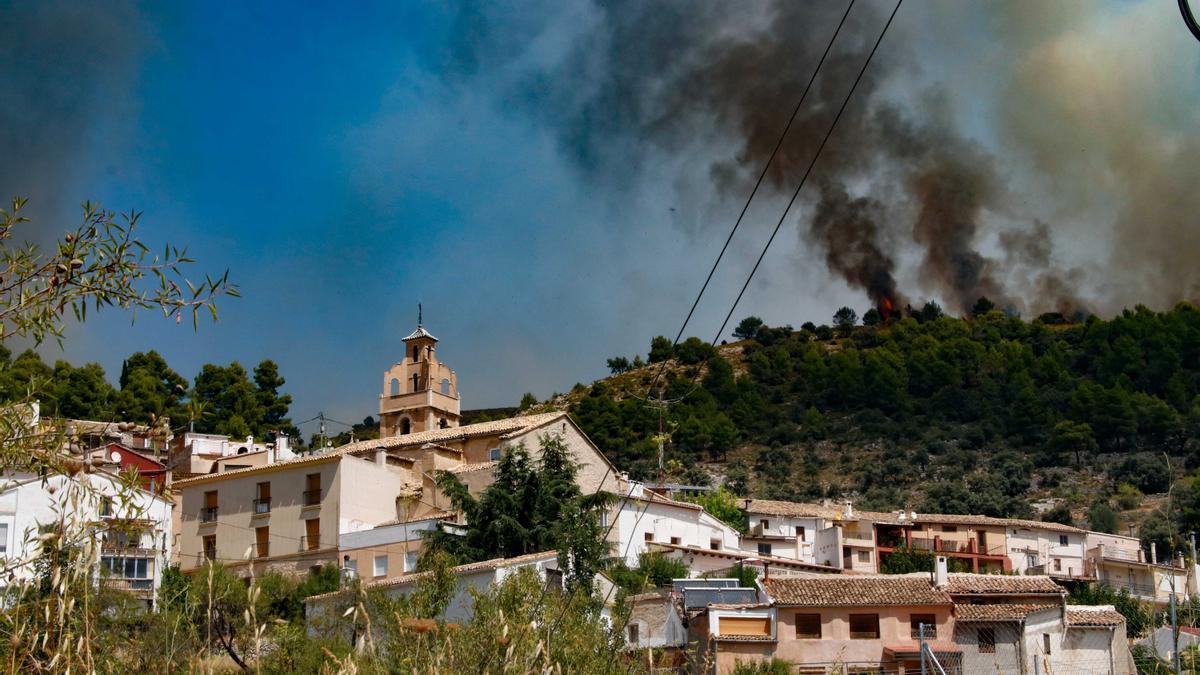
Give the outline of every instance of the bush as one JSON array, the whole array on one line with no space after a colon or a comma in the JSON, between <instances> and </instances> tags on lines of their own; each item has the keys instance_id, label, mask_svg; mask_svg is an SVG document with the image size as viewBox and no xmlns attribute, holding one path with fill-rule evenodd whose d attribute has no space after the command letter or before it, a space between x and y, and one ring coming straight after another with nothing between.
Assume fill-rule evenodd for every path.
<instances>
[{"instance_id":1,"label":"bush","mask_svg":"<svg viewBox=\"0 0 1200 675\"><path fill-rule=\"evenodd\" d=\"M737 661L733 670L731 671L732 675L789 675L793 672L791 663L776 657L766 660L762 660L746 662L739 660Z\"/></svg>"},{"instance_id":2,"label":"bush","mask_svg":"<svg viewBox=\"0 0 1200 675\"><path fill-rule=\"evenodd\" d=\"M1142 492L1132 485L1127 483L1123 483L1118 486L1116 494L1116 502L1119 508L1123 510L1130 510L1138 508L1141 504L1144 496Z\"/></svg>"}]
</instances>

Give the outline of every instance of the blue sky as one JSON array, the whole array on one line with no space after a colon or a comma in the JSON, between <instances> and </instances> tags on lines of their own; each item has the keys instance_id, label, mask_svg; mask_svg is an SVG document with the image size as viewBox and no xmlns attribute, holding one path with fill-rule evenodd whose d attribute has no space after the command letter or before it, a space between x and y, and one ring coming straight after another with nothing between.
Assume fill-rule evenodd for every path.
<instances>
[{"instance_id":1,"label":"blue sky","mask_svg":"<svg viewBox=\"0 0 1200 675\"><path fill-rule=\"evenodd\" d=\"M415 324L417 301L425 305L426 326L441 339L441 357L457 370L465 408L514 404L526 390L542 397L603 375L607 356L644 352L653 334L674 334L739 205L707 188L708 163L738 149L715 140L681 154L649 150L630 153L613 181L589 175L566 147L552 107L531 113L513 96L514 82L567 53L597 14L590 2L530 4L502 9L509 39L495 52L509 59L462 70L460 7L451 3L210 3L150 5L47 3L34 8L0 3L0 15L26 39L0 54L0 88L19 93L0 105L0 122L51 99L62 105L0 132L0 141L31 155L29 170L0 171L0 192L27 195L44 227L70 217L75 204L90 198L116 210L140 209L144 240L187 245L200 273L229 270L245 297L222 302L220 323L180 327L152 316L101 315L71 330L65 352L46 346L44 357L99 362L115 377L124 355L154 348L188 378L205 362L277 360L294 396L293 419L305 419L321 412L351 422L375 412L383 370L403 353L400 340ZM889 81L898 99L935 82L953 92L950 108L966 134L993 149L1009 144L1001 102L1019 80L1021 58L1077 40L1100 39L1130 24L1171 31L1171 15L1137 16L1149 3L1109 3L1068 26L1063 17L1010 11L968 12L951 3L912 3L897 20L895 39L916 56ZM791 233L774 248L736 317L757 313L775 323L823 322L842 303L866 309L865 297L828 273L802 239ZM778 212L779 198L769 195L755 205L690 333L711 337ZM1184 113L1161 124L1182 134L1200 129L1197 117ZM1178 67L1195 80L1198 59L1188 54ZM1008 185L1045 188L1017 171ZM1179 100L1195 102L1195 84L1184 87ZM1011 28L1013 17L1041 26ZM901 278L921 287L911 268ZM1064 224L1082 215L1060 211ZM1168 51L1187 48L1182 36Z\"/></svg>"}]
</instances>

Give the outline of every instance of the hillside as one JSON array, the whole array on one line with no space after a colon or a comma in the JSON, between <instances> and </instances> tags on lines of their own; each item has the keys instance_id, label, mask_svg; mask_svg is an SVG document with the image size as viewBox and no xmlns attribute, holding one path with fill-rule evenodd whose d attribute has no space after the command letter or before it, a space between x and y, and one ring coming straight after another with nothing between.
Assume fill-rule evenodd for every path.
<instances>
[{"instance_id":1,"label":"hillside","mask_svg":"<svg viewBox=\"0 0 1200 675\"><path fill-rule=\"evenodd\" d=\"M665 337L653 340L650 362L610 359L615 374L543 404L570 409L584 430L631 476L650 480L657 475L658 408L646 400L652 382L658 398L674 401L665 407L666 457L675 481L727 483L735 492L778 499L853 498L864 507L1029 517L1048 510L1044 517L1125 532L1132 523L1148 537L1165 528L1165 508L1142 508L1142 495L1163 493L1176 481L1169 515L1179 528L1190 527L1191 471L1200 465L1200 310L1184 303L1165 313L1139 307L1112 318L1070 322L1055 314L1028 321L983 308L973 317L954 319L929 306L902 319L870 325L813 326L772 328L750 319L737 331L747 339L714 348L693 338L672 350Z\"/></svg>"}]
</instances>

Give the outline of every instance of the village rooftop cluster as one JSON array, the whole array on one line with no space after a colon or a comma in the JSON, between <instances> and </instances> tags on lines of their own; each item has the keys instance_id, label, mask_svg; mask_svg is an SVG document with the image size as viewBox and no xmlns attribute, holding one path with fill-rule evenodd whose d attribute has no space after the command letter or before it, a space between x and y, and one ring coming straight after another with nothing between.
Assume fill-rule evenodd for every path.
<instances>
[{"instance_id":1,"label":"village rooftop cluster","mask_svg":"<svg viewBox=\"0 0 1200 675\"><path fill-rule=\"evenodd\" d=\"M284 436L272 443L195 433L180 434L129 424L33 419L33 424L65 424L71 450L96 469L73 476L8 475L0 488L0 553L17 560L30 557L28 534L70 509L75 520L98 523L99 582L133 593L153 612L164 569L174 565L189 574L214 561L245 578L268 569L302 576L329 564L341 568L343 577L392 594L409 593L417 580L416 566L431 530L459 530L467 523L435 481L439 472L451 472L476 495L491 484L497 463L510 449L523 445L535 458L546 438L559 440L578 466L577 483L584 494L608 491L620 498L602 516L612 554L634 567L643 553L656 552L685 564L690 575L658 591L630 596L631 618L622 628L627 649L696 650L724 674L743 661L779 657L817 673L838 663L858 669L919 670L921 644L944 666L993 668L1009 672L1048 672L1071 663L1093 672L1134 673L1123 617L1111 607L1069 605L1065 597L1072 585L1104 583L1158 607L1200 596L1197 565L1144 553L1137 538L1094 532L1055 523L981 516L862 511L849 502L810 504L744 498L745 534L667 490L632 481L561 411L463 425L456 374L436 357L437 339L420 325L404 341L405 357L385 371L379 401L381 437L298 455ZM458 591L441 618L454 622L471 618L471 588L484 588L519 569L532 568L552 586L562 583L554 550L455 567ZM308 630L325 634L344 628L349 589L307 599ZM928 573L884 575L881 563L898 550L928 552L936 563ZM135 498L116 506L120 472L139 476ZM69 481L88 481L92 498L64 505ZM594 584L612 604L612 581L601 573ZM748 568L758 572L753 586L741 586L736 573Z\"/></svg>"}]
</instances>

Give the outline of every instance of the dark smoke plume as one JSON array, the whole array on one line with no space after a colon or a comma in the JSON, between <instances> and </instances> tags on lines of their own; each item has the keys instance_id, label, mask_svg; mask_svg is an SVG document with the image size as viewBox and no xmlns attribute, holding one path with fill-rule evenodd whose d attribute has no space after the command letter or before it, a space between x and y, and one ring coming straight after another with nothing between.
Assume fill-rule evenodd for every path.
<instances>
[{"instance_id":1,"label":"dark smoke plume","mask_svg":"<svg viewBox=\"0 0 1200 675\"><path fill-rule=\"evenodd\" d=\"M16 195L30 198L28 213L43 233L55 232L79 219L78 204L92 196L76 183L83 165L109 161L102 155L110 150L116 131L108 124L130 114L132 84L136 75L143 40L138 14L131 3L121 1L98 3L41 0L37 2L0 2L0 198L5 204Z\"/></svg>"},{"instance_id":2,"label":"dark smoke plume","mask_svg":"<svg viewBox=\"0 0 1200 675\"><path fill-rule=\"evenodd\" d=\"M903 7L818 165L800 213L801 241L816 248L829 269L876 301L899 296L897 261L914 248L920 261L912 294L935 293L953 311L966 312L981 295L1012 311L1076 313L1088 307L1078 291L1088 275L1058 266L1048 230L1035 231L1036 242L1004 237L1006 230L1042 218L1084 223L1115 214L1117 231L1067 242L1109 240L1124 248L1112 254L1146 267L1159 258L1172 263L1168 273L1149 275L1114 267L1137 281L1111 287L1151 292L1148 300L1161 304L1200 293L1200 237L1184 236L1199 209L1180 209L1200 200L1200 134L1153 128L1155 118L1196 119L1192 110L1140 110L1164 95L1142 74L1179 58L1162 38L1151 49L1128 37L1147 24L1163 30L1152 2L1110 8L1081 3L1027 3L957 7L954 2ZM471 39L456 43L456 63L471 65L463 77L502 72L509 76L505 104L540 118L590 180L637 181L637 159L655 153L707 163L707 175L719 194L737 204L761 169L845 6L834 2L734 3L699 1L572 3L572 14L551 31L572 33L562 58L541 62L530 58L531 26L485 7L463 12ZM768 186L779 195L791 194L882 26L890 4L859 2L768 175ZM960 130L953 110L966 106L964 93L946 90L934 76L913 93L913 73L928 65L960 73L986 72L994 77L991 117L1003 134L995 150L987 151ZM938 26L991 38L1006 51L996 66L972 51L969 34L937 55ZM1050 202L1041 204L1014 192L1014 173ZM1151 237L1140 238L1134 220L1149 216ZM940 16L957 13L956 18L939 25ZM1015 247L1037 247L1014 256Z\"/></svg>"}]
</instances>

